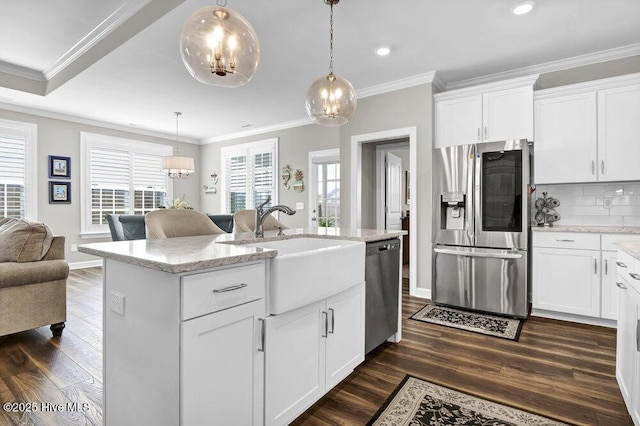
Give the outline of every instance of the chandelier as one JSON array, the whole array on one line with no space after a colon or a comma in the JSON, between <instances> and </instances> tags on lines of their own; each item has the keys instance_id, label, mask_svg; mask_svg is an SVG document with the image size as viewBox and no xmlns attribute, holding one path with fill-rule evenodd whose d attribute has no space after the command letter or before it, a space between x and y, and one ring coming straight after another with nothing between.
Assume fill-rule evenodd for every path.
<instances>
[{"instance_id":1,"label":"chandelier","mask_svg":"<svg viewBox=\"0 0 640 426\"><path fill-rule=\"evenodd\" d=\"M260 57L260 48L257 35L248 21L238 13L226 7L226 0L217 0L217 6L204 7L196 11L184 22L180 37L180 50L183 62L190 74L197 80L205 84L223 87L238 87L247 83L253 76L257 69Z\"/></svg>"},{"instance_id":2,"label":"chandelier","mask_svg":"<svg viewBox=\"0 0 640 426\"><path fill-rule=\"evenodd\" d=\"M329 74L321 77L314 81L307 91L305 104L307 113L312 120L318 124L330 126L338 126L347 123L354 113L357 105L357 100L354 88L348 80L333 74L333 6L339 2L339 0L324 0L325 4L330 4L330 59Z\"/></svg>"},{"instance_id":3,"label":"chandelier","mask_svg":"<svg viewBox=\"0 0 640 426\"><path fill-rule=\"evenodd\" d=\"M174 148L174 156L166 156L162 158L161 165L162 171L167 174L169 178L173 179L178 178L185 178L194 172L194 159L189 157L184 157L178 156L178 122L179 116L183 113L179 112L175 112L176 118L176 145Z\"/></svg>"}]
</instances>

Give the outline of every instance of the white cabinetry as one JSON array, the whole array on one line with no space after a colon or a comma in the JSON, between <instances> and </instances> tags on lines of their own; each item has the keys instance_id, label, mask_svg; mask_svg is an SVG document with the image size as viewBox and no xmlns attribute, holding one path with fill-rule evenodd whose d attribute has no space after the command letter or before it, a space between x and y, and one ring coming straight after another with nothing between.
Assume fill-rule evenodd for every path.
<instances>
[{"instance_id":1,"label":"white cabinetry","mask_svg":"<svg viewBox=\"0 0 640 426\"><path fill-rule=\"evenodd\" d=\"M624 266L618 269L618 279L617 283L619 290L620 317L618 321L616 363L616 377L624 400L635 424L640 426L640 346L639 342L640 324L640 279L634 278L634 274L640 273L640 260L635 259L623 252L619 252L618 259Z\"/></svg>"},{"instance_id":2,"label":"white cabinetry","mask_svg":"<svg viewBox=\"0 0 640 426\"><path fill-rule=\"evenodd\" d=\"M143 424L148 425L170 424L175 425L229 424L258 425L263 423L264 355L261 351L260 318L265 316L266 267L263 261L195 273L171 274L107 259L105 263L105 302L115 295L125 300L123 314L116 313L106 302L104 334L105 425Z\"/></svg>"},{"instance_id":3,"label":"white cabinetry","mask_svg":"<svg viewBox=\"0 0 640 426\"><path fill-rule=\"evenodd\" d=\"M514 139L533 139L533 86L539 75L526 77L461 89L453 90L435 94L435 125L436 129L435 148L481 142Z\"/></svg>"},{"instance_id":4,"label":"white cabinetry","mask_svg":"<svg viewBox=\"0 0 640 426\"><path fill-rule=\"evenodd\" d=\"M330 389L352 372L355 367L364 360L364 307L365 301L364 282L350 289L329 298L294 310L283 314L269 316L266 320L266 329L265 424L270 425L288 424Z\"/></svg>"},{"instance_id":5,"label":"white cabinetry","mask_svg":"<svg viewBox=\"0 0 640 426\"><path fill-rule=\"evenodd\" d=\"M639 180L640 176L637 160L640 156L640 113L640 73L538 91L534 92L535 140L535 162L534 179L537 184L556 183Z\"/></svg>"}]
</instances>

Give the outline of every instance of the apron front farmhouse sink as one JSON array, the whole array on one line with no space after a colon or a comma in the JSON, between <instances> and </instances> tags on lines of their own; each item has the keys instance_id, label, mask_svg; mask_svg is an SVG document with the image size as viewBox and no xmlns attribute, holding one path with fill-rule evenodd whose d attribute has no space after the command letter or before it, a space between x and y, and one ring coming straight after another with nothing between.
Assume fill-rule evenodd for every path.
<instances>
[{"instance_id":1,"label":"apron front farmhouse sink","mask_svg":"<svg viewBox=\"0 0 640 426\"><path fill-rule=\"evenodd\" d=\"M246 246L278 250L278 255L271 260L270 307L270 314L280 314L291 310L323 299L338 293L364 281L365 253L365 242L318 238L302 237L248 244Z\"/></svg>"}]
</instances>

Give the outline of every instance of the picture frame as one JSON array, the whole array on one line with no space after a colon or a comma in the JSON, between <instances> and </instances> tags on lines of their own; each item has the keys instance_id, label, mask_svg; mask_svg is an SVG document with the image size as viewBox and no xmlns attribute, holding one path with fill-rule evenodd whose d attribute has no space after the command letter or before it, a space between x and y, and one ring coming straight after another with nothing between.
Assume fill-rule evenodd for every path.
<instances>
[{"instance_id":1,"label":"picture frame","mask_svg":"<svg viewBox=\"0 0 640 426\"><path fill-rule=\"evenodd\" d=\"M69 157L49 155L49 178L56 178L69 179L71 176L71 158Z\"/></svg>"},{"instance_id":2,"label":"picture frame","mask_svg":"<svg viewBox=\"0 0 640 426\"><path fill-rule=\"evenodd\" d=\"M49 204L71 204L71 182L65 182L49 181Z\"/></svg>"}]
</instances>

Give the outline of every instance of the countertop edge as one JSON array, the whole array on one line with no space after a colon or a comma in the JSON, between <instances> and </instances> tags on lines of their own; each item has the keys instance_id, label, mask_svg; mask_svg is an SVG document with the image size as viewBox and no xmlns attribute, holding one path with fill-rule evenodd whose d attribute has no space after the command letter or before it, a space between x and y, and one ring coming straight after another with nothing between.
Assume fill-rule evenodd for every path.
<instances>
[{"instance_id":1,"label":"countertop edge","mask_svg":"<svg viewBox=\"0 0 640 426\"><path fill-rule=\"evenodd\" d=\"M640 234L640 227L620 227L598 226L554 226L546 227L532 226L531 229L534 232L561 232L584 233L616 234Z\"/></svg>"},{"instance_id":2,"label":"countertop edge","mask_svg":"<svg viewBox=\"0 0 640 426\"><path fill-rule=\"evenodd\" d=\"M640 261L640 242L632 241L616 241L612 243L622 251L630 255L636 259Z\"/></svg>"}]
</instances>

